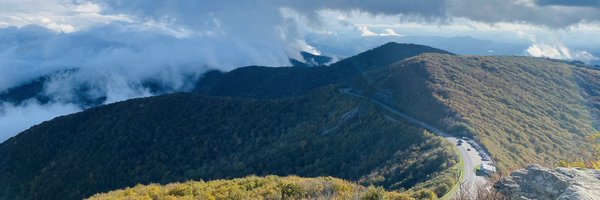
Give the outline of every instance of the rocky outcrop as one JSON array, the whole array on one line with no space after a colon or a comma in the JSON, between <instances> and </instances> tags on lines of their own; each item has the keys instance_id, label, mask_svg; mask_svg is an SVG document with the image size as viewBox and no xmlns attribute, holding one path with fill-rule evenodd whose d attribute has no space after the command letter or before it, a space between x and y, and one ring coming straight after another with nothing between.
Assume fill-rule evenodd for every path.
<instances>
[{"instance_id":1,"label":"rocky outcrop","mask_svg":"<svg viewBox=\"0 0 600 200\"><path fill-rule=\"evenodd\" d=\"M564 168L550 169L542 167L538 165L532 165L525 169L519 170L512 172L510 176L503 178L494 185L499 191L507 196L511 199L520 200L600 200L600 170L573 168Z\"/></svg>"}]
</instances>

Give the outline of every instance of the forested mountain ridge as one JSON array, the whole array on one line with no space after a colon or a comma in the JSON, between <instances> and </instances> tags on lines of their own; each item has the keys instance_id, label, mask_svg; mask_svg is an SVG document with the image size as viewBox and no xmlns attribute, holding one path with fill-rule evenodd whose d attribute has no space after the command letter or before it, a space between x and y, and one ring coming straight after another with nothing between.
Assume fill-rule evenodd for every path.
<instances>
[{"instance_id":1,"label":"forested mountain ridge","mask_svg":"<svg viewBox=\"0 0 600 200\"><path fill-rule=\"evenodd\" d=\"M462 56L435 54L424 54L370 73L357 83L364 92L404 111L456 134L476 137L491 152L501 168L509 169L531 163L536 163L552 165L561 160L573 160L572 155L586 152L583 138L587 135L597 132L598 114L599 83L600 74L598 70L570 65L561 62L539 58L508 56Z\"/></svg>"},{"instance_id":2,"label":"forested mountain ridge","mask_svg":"<svg viewBox=\"0 0 600 200\"><path fill-rule=\"evenodd\" d=\"M441 195L448 191L455 181L453 166L457 163L458 158L451 145L419 128L389 118L385 113L369 102L340 92L334 87L327 87L305 96L274 100L254 100L181 93L126 101L90 109L83 112L62 117L37 125L0 144L0 199L79 199L96 193L138 184L161 183L202 179L207 180L240 177L253 174L260 175L270 175L333 176L383 186L391 189L410 188L415 186L432 190Z\"/></svg>"},{"instance_id":3,"label":"forested mountain ridge","mask_svg":"<svg viewBox=\"0 0 600 200\"><path fill-rule=\"evenodd\" d=\"M300 53L310 64L293 62L297 65L308 65L313 63L314 67L300 67L296 66L284 67L265 67L253 66L243 67L227 72L223 72L215 70L204 73L200 79L194 84L195 76L186 77L190 80L179 80L183 82L191 81L189 89L202 94L217 96L232 96L258 98L274 98L304 95L313 90L326 85L338 83L346 83L358 73L378 67L382 67L422 53L450 53L442 50L420 45L410 44L402 44L391 42L352 57L341 60L328 66L322 65L329 62L332 58L314 55L304 52ZM29 100L37 100L40 104L56 101L53 96L45 93L45 87L54 79L66 78L78 72L77 68L59 71L45 75L4 91L0 91L0 103L4 102L17 105ZM94 90L93 85L82 84L69 88L73 93L72 98L68 101L83 108L98 106L106 100L106 96L99 96L89 90ZM156 95L179 91L161 84L161 80L146 80L135 87L146 89Z\"/></svg>"},{"instance_id":4,"label":"forested mountain ridge","mask_svg":"<svg viewBox=\"0 0 600 200\"><path fill-rule=\"evenodd\" d=\"M229 72L212 71L205 74L198 82L196 87L193 92L203 94L217 96L231 96L253 98L278 98L302 95L320 87L332 84L349 84L355 76L363 72L379 68L424 53L430 53L451 54L450 52L425 46L412 44L402 44L391 42L370 50L348 58L339 61L328 66L321 66L305 68L301 67L270 67L252 66L239 68Z\"/></svg>"}]
</instances>

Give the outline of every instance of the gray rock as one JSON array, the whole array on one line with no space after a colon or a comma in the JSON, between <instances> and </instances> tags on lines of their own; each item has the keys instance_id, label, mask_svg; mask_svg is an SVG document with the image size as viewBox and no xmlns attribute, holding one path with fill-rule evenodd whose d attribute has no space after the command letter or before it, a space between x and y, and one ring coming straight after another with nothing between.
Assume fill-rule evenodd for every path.
<instances>
[{"instance_id":1,"label":"gray rock","mask_svg":"<svg viewBox=\"0 0 600 200\"><path fill-rule=\"evenodd\" d=\"M532 165L524 169L512 172L510 176L503 178L494 185L502 193L511 199L518 200L600 200L600 170L585 169L577 168L564 168L550 169L542 167L538 165Z\"/></svg>"}]
</instances>

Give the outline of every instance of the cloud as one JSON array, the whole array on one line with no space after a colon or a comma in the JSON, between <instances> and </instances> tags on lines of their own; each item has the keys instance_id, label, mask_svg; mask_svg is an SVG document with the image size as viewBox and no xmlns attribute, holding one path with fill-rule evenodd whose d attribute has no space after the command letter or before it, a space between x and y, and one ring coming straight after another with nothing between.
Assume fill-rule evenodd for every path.
<instances>
[{"instance_id":1,"label":"cloud","mask_svg":"<svg viewBox=\"0 0 600 200\"><path fill-rule=\"evenodd\" d=\"M332 10L346 12L350 12L359 11L368 13L374 15L395 15L418 16L420 20L432 20L434 21L448 18L449 17L446 6L448 1L446 0L430 0L426 1L418 0L407 0L403 1L391 0L350 1L344 0L330 0L326 1L318 0L308 0L304 1L288 0L281 1L273 1L276 2L281 2L280 4L291 8L297 10L313 19L318 19L318 15L316 12L323 10Z\"/></svg>"},{"instance_id":2,"label":"cloud","mask_svg":"<svg viewBox=\"0 0 600 200\"><path fill-rule=\"evenodd\" d=\"M70 104L50 104L42 105L35 101L25 102L25 106L16 106L8 104L0 104L0 142L2 142L18 133L27 129L33 124L37 124L55 117L58 116L75 112L80 111L78 106Z\"/></svg>"},{"instance_id":3,"label":"cloud","mask_svg":"<svg viewBox=\"0 0 600 200\"><path fill-rule=\"evenodd\" d=\"M238 30L232 29L214 36L204 33L196 35L183 32L149 22L141 24L121 23L112 23L108 25L99 26L72 33L58 33L46 28L34 25L26 26L20 28L10 27L0 29L0 67L0 91L10 88L39 76L63 69L80 68L82 72L112 74L119 74L126 77L134 82L140 82L146 79L157 77L162 80L169 81L173 80L180 81L177 77L163 77L167 74L179 76L201 73L208 68L230 70L236 67L251 65L259 65L278 66L287 65L288 51L290 55L299 49L308 47L296 38L283 38L283 30L278 31L273 27L269 27L271 34L252 33L242 28ZM216 30L209 30L215 32L220 32ZM300 45L289 45L291 43Z\"/></svg>"},{"instance_id":4,"label":"cloud","mask_svg":"<svg viewBox=\"0 0 600 200\"><path fill-rule=\"evenodd\" d=\"M462 17L477 21L489 23L494 23L505 22L530 24L555 28L564 28L586 22L596 22L600 21L600 11L597 7L591 6L568 7L564 6L542 6L537 4L531 0L488 0L484 1L476 0L449 0L448 9L452 16L457 17Z\"/></svg>"},{"instance_id":5,"label":"cloud","mask_svg":"<svg viewBox=\"0 0 600 200\"><path fill-rule=\"evenodd\" d=\"M357 29L361 32L361 36L373 36L377 35L377 34L373 32L366 26L357 26Z\"/></svg>"},{"instance_id":6,"label":"cloud","mask_svg":"<svg viewBox=\"0 0 600 200\"><path fill-rule=\"evenodd\" d=\"M81 74L88 73L93 74L112 73L127 76L132 81L140 81L161 74L162 71L177 70L182 72L199 70L208 65L222 63L212 62L208 56L198 55L203 46L194 45L197 41L190 39L181 39L158 32L150 30L146 27L136 27L113 24L112 25L69 34L56 33L39 26L28 26L21 28L6 28L0 29L0 46L4 47L0 51L0 70L4 72L0 74L0 90L4 90L36 77L60 70L76 68L81 69ZM238 64L231 62L227 65Z\"/></svg>"},{"instance_id":7,"label":"cloud","mask_svg":"<svg viewBox=\"0 0 600 200\"><path fill-rule=\"evenodd\" d=\"M582 61L588 63L592 62L599 59L591 53L586 51L577 50L573 51L563 45L556 45L536 44L532 44L526 51L527 54L534 57L541 57L557 59L566 60L575 60Z\"/></svg>"},{"instance_id":8,"label":"cloud","mask_svg":"<svg viewBox=\"0 0 600 200\"><path fill-rule=\"evenodd\" d=\"M523 32L524 31L519 31L518 34L520 37L528 39L532 43L525 51L526 54L535 57L541 57L557 59L566 60L573 60L582 61L589 64L594 61L598 60L598 57L587 51L583 50L572 50L563 44L561 38L555 35L551 37Z\"/></svg>"},{"instance_id":9,"label":"cloud","mask_svg":"<svg viewBox=\"0 0 600 200\"><path fill-rule=\"evenodd\" d=\"M368 26L357 26L357 28L360 32L362 37L379 36L384 36L382 37L389 36L403 36L397 33L393 29L389 28L384 29L381 33L376 33L370 30Z\"/></svg>"},{"instance_id":10,"label":"cloud","mask_svg":"<svg viewBox=\"0 0 600 200\"><path fill-rule=\"evenodd\" d=\"M130 21L129 17L121 14L109 15L105 15L101 13L102 9L100 5L90 2L69 1L61 0L21 0L17 1L0 1L0 26L14 26L21 27L34 24L59 32L73 32L98 24L104 24L116 21Z\"/></svg>"},{"instance_id":11,"label":"cloud","mask_svg":"<svg viewBox=\"0 0 600 200\"><path fill-rule=\"evenodd\" d=\"M329 1L308 0L310 1L278 1L283 5L299 11L315 21L319 20L318 12L322 10L331 10L349 13L357 11L368 13L372 15L383 15L396 16L400 18L409 18L414 21L429 23L451 23L457 18L465 18L473 21L493 24L498 23L511 23L528 24L556 28L564 28L582 23L600 22L600 4L598 0L487 0L442 0L420 1L416 0L396 1L392 0L358 1L333 0Z\"/></svg>"}]
</instances>

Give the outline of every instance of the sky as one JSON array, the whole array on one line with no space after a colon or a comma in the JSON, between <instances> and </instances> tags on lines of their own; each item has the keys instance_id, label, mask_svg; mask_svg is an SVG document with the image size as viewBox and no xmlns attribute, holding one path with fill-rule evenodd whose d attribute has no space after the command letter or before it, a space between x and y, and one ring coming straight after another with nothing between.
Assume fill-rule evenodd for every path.
<instances>
[{"instance_id":1,"label":"sky","mask_svg":"<svg viewBox=\"0 0 600 200\"><path fill-rule=\"evenodd\" d=\"M461 54L495 55L502 54L543 57L598 63L600 55L600 0L594 0L351 0L239 0L219 1L197 0L0 0L0 93L39 77L63 70L78 70L68 75L53 75L51 80L44 88L44 93L54 98L46 105L32 99L17 105L0 102L0 142L40 122L85 109L73 103L74 93L81 84L89 88L86 95L107 97L105 104L154 94L142 85L149 80L157 81L174 91L189 91L198 77L208 70L215 69L226 71L247 65L289 66L288 58L301 59L299 52L304 51L332 56L340 59L391 41L425 44Z\"/></svg>"}]
</instances>

